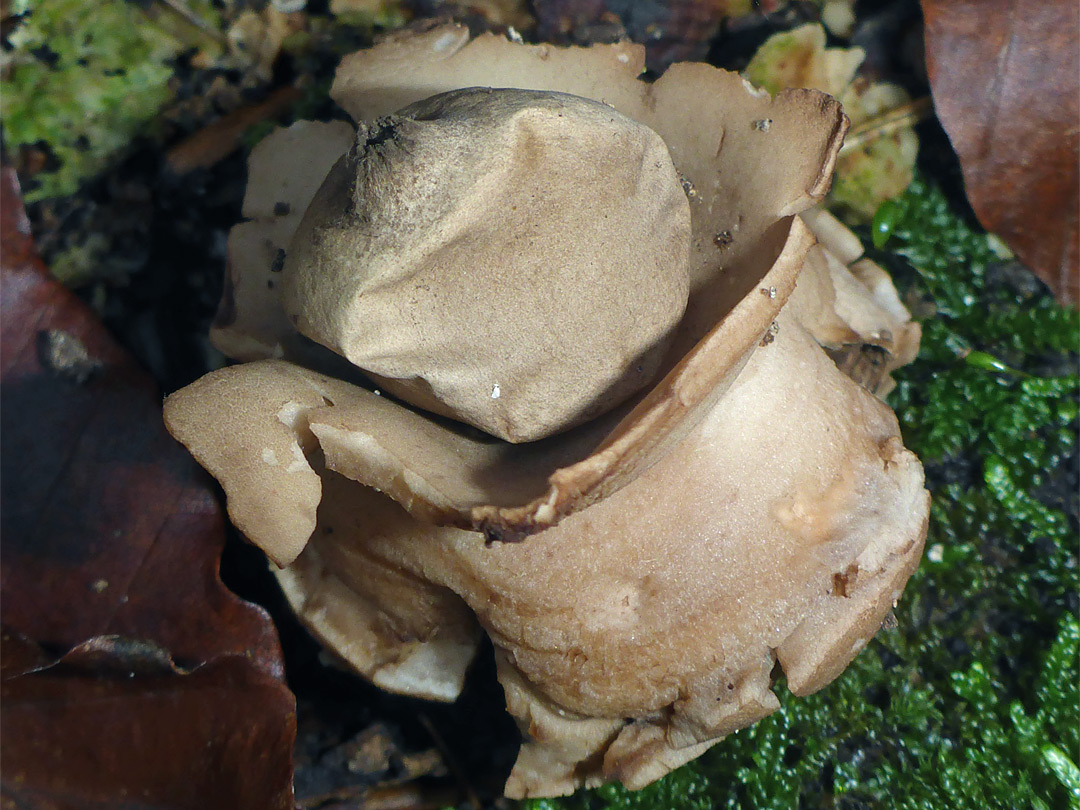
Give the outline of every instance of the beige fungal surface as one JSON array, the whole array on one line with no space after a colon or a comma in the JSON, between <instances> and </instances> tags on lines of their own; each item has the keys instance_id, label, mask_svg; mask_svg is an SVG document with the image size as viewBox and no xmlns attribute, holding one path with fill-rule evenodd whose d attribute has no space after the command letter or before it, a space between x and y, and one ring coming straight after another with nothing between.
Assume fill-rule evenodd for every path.
<instances>
[{"instance_id":1,"label":"beige fungal surface","mask_svg":"<svg viewBox=\"0 0 1080 810\"><path fill-rule=\"evenodd\" d=\"M919 335L885 273L862 259L858 240L826 214L797 215L823 197L846 123L835 101L811 90L762 95L736 76L702 65L675 65L652 85L640 81L644 50L631 44L572 49L524 45L447 26L393 38L344 61L332 93L358 123L358 139L321 125L278 132L254 155L249 221L237 227L254 248L230 253L231 308L214 332L218 345L248 362L210 374L166 400L167 426L225 487L231 519L275 562L285 595L308 627L358 671L386 689L448 701L457 696L482 633L491 637L509 710L522 730L524 745L505 789L510 797L556 795L614 779L639 788L778 707L770 679L778 663L796 695L811 693L836 677L879 628L920 557L929 512L921 465L903 446L893 413L873 394L916 349ZM550 213L564 235L587 234L594 243L556 245L547 266L542 251L528 253L484 297L508 294L514 320L539 319L503 334L505 359L495 343L471 343L467 272L436 232L479 234L522 187L565 172L556 155L506 187L484 183L523 172L521 143L560 132L557 116L572 107L618 141L633 165L616 168L619 183L656 189L648 233L659 242L598 250L603 223L573 224ZM496 408L564 384L515 362L550 330L576 368L626 365L620 334L602 334L619 316L565 283L582 305L556 314L521 267L556 285L567 259L604 263L619 256L603 276L656 287L609 291L611 306L657 305L643 338L656 364L649 382L611 394L610 375L559 395L558 419L522 410L509 420ZM424 170L422 176L465 178L463 200L429 187L395 160L369 168L433 121L458 133L434 139L445 153L494 138L509 150ZM459 399L435 355L449 351L447 334L468 347L481 397ZM401 309L405 327L362 299L384 287L405 296L417 277L447 298ZM329 179L320 191L273 168L281 160L315 161ZM569 180L562 203L584 194L593 220L607 210L602 191ZM375 367L365 353L405 356L427 376ZM273 262L286 250L286 291L262 292ZM416 348L431 334L422 319L432 317L442 348L428 356ZM441 92L478 87L516 87L536 93ZM504 427L541 424L532 441ZM409 159L424 168L434 159L420 144ZM641 282L640 269L663 264L661 277ZM407 223L402 232L380 236L380 223ZM381 237L392 250L364 254ZM580 148L607 153L584 135ZM375 353L382 340L408 343ZM375 375L364 385L355 365Z\"/></svg>"},{"instance_id":2,"label":"beige fungal surface","mask_svg":"<svg viewBox=\"0 0 1080 810\"><path fill-rule=\"evenodd\" d=\"M690 208L665 144L655 132L599 102L559 93L471 88L433 96L360 128L355 148L334 167L304 217L284 267L285 309L300 332L342 355L374 377L383 388L413 405L462 421L512 442L533 441L564 430L611 409L653 381L687 304Z\"/></svg>"},{"instance_id":3,"label":"beige fungal surface","mask_svg":"<svg viewBox=\"0 0 1080 810\"><path fill-rule=\"evenodd\" d=\"M282 275L286 250L309 204L335 162L347 150L355 137L354 128L344 122L324 123L301 121L263 140L252 151L249 161L249 181L241 212L245 220L230 231L227 247L227 272L224 292L210 335L213 344L231 358L243 361L300 354L297 336L286 318L281 301Z\"/></svg>"},{"instance_id":4,"label":"beige fungal surface","mask_svg":"<svg viewBox=\"0 0 1080 810\"><path fill-rule=\"evenodd\" d=\"M845 373L880 396L884 396L895 386L890 372L914 360L920 343L921 329L900 300L887 272L874 262L864 257L861 243L846 227L824 209L816 208L802 214L819 242L808 252L792 304L800 313L800 319Z\"/></svg>"},{"instance_id":5,"label":"beige fungal surface","mask_svg":"<svg viewBox=\"0 0 1080 810\"><path fill-rule=\"evenodd\" d=\"M881 402L843 376L791 318L782 317L775 341L752 357L722 401L663 459L622 490L526 542L485 547L472 533L415 520L387 496L331 474L316 536L300 559L310 588L318 591L344 579L365 593L373 570L416 572L429 584L416 595L452 590L466 601L496 645L504 684L510 678L523 728L530 736L507 789L514 795L545 795L613 779L641 787L693 752L776 708L770 685L772 666L779 657L794 693L809 694L835 677L876 631L920 555L927 505L919 463L899 442L894 418ZM585 735L590 743L567 758L558 748ZM793 384L789 370L793 365L804 372ZM786 411L799 413L798 421L778 415Z\"/></svg>"}]
</instances>

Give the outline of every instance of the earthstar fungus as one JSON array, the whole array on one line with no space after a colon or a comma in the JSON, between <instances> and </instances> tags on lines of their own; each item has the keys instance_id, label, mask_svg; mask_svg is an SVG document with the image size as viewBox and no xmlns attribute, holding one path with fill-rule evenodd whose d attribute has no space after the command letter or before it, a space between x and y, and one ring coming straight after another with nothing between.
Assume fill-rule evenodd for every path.
<instances>
[{"instance_id":1,"label":"earthstar fungus","mask_svg":"<svg viewBox=\"0 0 1080 810\"><path fill-rule=\"evenodd\" d=\"M359 125L300 123L271 135L253 151L244 222L230 234L228 287L212 338L241 364L212 373L166 400L168 428L223 485L234 524L276 563L283 592L306 625L359 672L389 690L443 700L456 698L482 633L491 637L508 706L525 739L505 790L510 797L554 795L615 779L639 788L778 707L770 679L778 661L794 694L809 694L837 676L880 626L920 558L928 512L921 465L903 446L893 413L830 358L872 356L866 386L881 388L918 345L918 335L881 268L854 265L858 241L826 215L797 216L823 197L847 122L835 101L816 91L785 91L772 99L731 74L700 64L676 64L653 84L642 82L643 49L630 43L569 49L523 45L448 26L397 36L344 60L331 93ZM544 264L544 239L516 245L513 261L496 261L498 242L514 234L488 232L492 200L519 205L521 190L544 188L521 164L521 147L535 139L534 108L609 118L634 160L610 169L620 189L609 198L593 184L554 189L549 221L508 220L559 241ZM469 130L456 144L466 154L455 165L402 175L385 143L431 124ZM471 324L499 318L484 302L516 287L515 319L532 306L541 321L501 332L507 345L473 343L453 374L437 367L439 352L455 353ZM369 336L346 314L368 291L341 267L359 256L358 269L398 296ZM598 310L604 299L655 314L641 344L628 347L607 327L619 317ZM565 353L516 370L513 360L558 330ZM642 355L650 362L604 372L574 392L559 390L580 366L609 367ZM464 200L422 185L430 171L461 172ZM611 207L612 226L565 217L564 204L581 194L592 216ZM480 245L471 275L447 247L464 233ZM640 184L657 189L626 218L618 206ZM517 112L458 121L462 107L491 105ZM463 286L478 290L465 311L438 309ZM377 223L387 213L421 227L390 234ZM375 175L412 178L371 198ZM364 351L383 340L399 341L393 361L373 367L392 352ZM549 288L581 307L551 306L537 293ZM418 340L442 329L433 352L414 352ZM624 238L651 244L617 244L628 219L643 223ZM379 380L368 384L336 351L349 357ZM490 407L504 397L523 406L513 414ZM552 413L529 411L537 398L559 404ZM518 278L506 268L534 268L543 278ZM340 225L352 215L361 229L343 237ZM453 422L463 418L515 442ZM662 140L671 167L657 155L653 132ZM512 87L544 94L463 89ZM596 242L614 239L615 261Z\"/></svg>"}]
</instances>

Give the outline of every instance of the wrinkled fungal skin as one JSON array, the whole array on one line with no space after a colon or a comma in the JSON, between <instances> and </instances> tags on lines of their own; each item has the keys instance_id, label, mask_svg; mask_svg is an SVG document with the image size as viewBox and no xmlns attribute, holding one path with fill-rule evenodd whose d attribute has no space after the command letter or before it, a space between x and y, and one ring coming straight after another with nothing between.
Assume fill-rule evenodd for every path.
<instances>
[{"instance_id":1,"label":"wrinkled fungal skin","mask_svg":"<svg viewBox=\"0 0 1080 810\"><path fill-rule=\"evenodd\" d=\"M560 93L471 88L433 96L370 124L361 123L355 147L332 169L292 240L283 274L285 309L300 332L349 359L375 379L382 389L417 407L462 421L510 442L534 441L567 429L612 409L653 381L687 304L690 227L689 205L665 144L655 132L600 103Z\"/></svg>"},{"instance_id":2,"label":"wrinkled fungal skin","mask_svg":"<svg viewBox=\"0 0 1080 810\"><path fill-rule=\"evenodd\" d=\"M210 374L166 400L167 427L224 486L233 522L277 564L283 590L302 621L359 672L390 691L454 700L483 633L491 638L508 709L522 729L523 746L505 789L513 797L558 795L614 779L639 789L778 707L771 679L777 664L797 696L823 688L867 644L895 603L921 555L929 509L920 463L903 445L894 415L871 391L888 387L888 372L913 355L919 336L883 271L866 263L851 233L821 215L795 216L823 197L846 124L834 101L811 91L768 98L732 75L701 65L675 65L654 84L641 83L642 49L625 44L578 49L526 46L450 26L395 38L345 60L333 92L369 137L375 122L436 93L497 82L601 100L661 134L685 193L691 217L688 300L653 384L617 408L551 438L516 444L470 431L330 372L335 362L291 329L281 299L257 298L277 314L251 310L268 253L229 252L233 320L218 326L215 341L242 349L248 362ZM306 148L346 151L350 140L329 125L306 125L272 135L253 157L252 184L260 188L244 238L260 232L280 251L300 226L297 214L266 214L268 198L305 211L317 189L293 178L287 157ZM879 361L860 385L837 367L842 358L868 354Z\"/></svg>"},{"instance_id":3,"label":"wrinkled fungal skin","mask_svg":"<svg viewBox=\"0 0 1080 810\"><path fill-rule=\"evenodd\" d=\"M559 793L617 778L633 788L649 783L689 749L718 739L778 707L769 680L778 654L794 692L805 695L835 677L877 630L920 554L927 504L919 462L900 445L895 419L884 404L840 374L797 323L782 317L775 341L752 357L722 401L662 460L617 493L523 543L484 547L472 533L416 521L388 497L330 473L316 534L298 562L312 594L339 578L365 594L375 567L423 573L435 591L446 587L463 597L497 647L504 683L512 672L526 733L539 706L558 709L548 721L555 730L526 745L507 789L513 796ZM559 762L543 739L572 737L596 725L603 718L608 730L587 754ZM857 569L843 594L835 591L834 575ZM830 620L807 639L805 629L825 614ZM794 363L805 372L793 382L787 369ZM549 764L529 777L537 757Z\"/></svg>"}]
</instances>

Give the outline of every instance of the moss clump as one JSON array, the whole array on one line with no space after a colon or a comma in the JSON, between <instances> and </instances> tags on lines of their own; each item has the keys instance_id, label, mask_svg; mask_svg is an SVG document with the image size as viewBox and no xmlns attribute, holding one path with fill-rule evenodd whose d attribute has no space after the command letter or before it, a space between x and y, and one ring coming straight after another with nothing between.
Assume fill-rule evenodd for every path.
<instances>
[{"instance_id":1,"label":"moss clump","mask_svg":"<svg viewBox=\"0 0 1080 810\"><path fill-rule=\"evenodd\" d=\"M934 499L927 557L909 584L897 611L898 627L884 631L836 682L811 698L795 699L778 685L782 706L774 715L722 742L700 759L636 795L613 785L565 799L526 802L527 810L697 810L701 808L987 808L1080 808L1078 655L1080 651L1076 505L1078 378L1076 372L1080 314L1058 306L1044 289L1000 260L989 238L956 215L938 189L919 179L876 220L875 240L908 297L937 310L924 321L924 342L918 361L900 372L893 400L909 446L923 457Z\"/></svg>"},{"instance_id":2,"label":"moss clump","mask_svg":"<svg viewBox=\"0 0 1080 810\"><path fill-rule=\"evenodd\" d=\"M171 95L169 83L174 71L170 61L184 50L205 40L205 35L188 22L163 16L154 21L139 9L139 4L125 0L102 0L88 4L79 0L15 0L11 11L20 19L7 40L13 49L0 89L4 122L3 139L8 151L32 144L45 149L54 159L54 165L33 177L37 187L27 188L26 199L31 201L74 193L81 181L101 171L116 153L127 146L135 136L148 132L155 117ZM212 25L218 25L208 0L189 4Z\"/></svg>"}]
</instances>

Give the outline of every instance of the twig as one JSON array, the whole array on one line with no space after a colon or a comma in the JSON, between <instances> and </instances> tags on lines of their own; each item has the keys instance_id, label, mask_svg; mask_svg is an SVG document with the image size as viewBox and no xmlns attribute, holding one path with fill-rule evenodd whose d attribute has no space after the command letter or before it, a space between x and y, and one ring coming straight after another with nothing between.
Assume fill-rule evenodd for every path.
<instances>
[{"instance_id":1,"label":"twig","mask_svg":"<svg viewBox=\"0 0 1080 810\"><path fill-rule=\"evenodd\" d=\"M850 131L840 151L841 155L900 129L912 126L930 117L933 109L931 99L927 96L900 105L865 121Z\"/></svg>"},{"instance_id":2,"label":"twig","mask_svg":"<svg viewBox=\"0 0 1080 810\"><path fill-rule=\"evenodd\" d=\"M189 8L183 0L158 0L175 14L190 24L198 28L221 44L227 45L227 37L220 31L209 24Z\"/></svg>"},{"instance_id":3,"label":"twig","mask_svg":"<svg viewBox=\"0 0 1080 810\"><path fill-rule=\"evenodd\" d=\"M225 158L240 146L242 137L249 128L264 121L276 118L283 113L301 97L301 91L292 85L275 90L266 100L257 104L237 109L191 135L169 150L166 155L166 165L174 174L182 175L198 168L209 168Z\"/></svg>"},{"instance_id":4,"label":"twig","mask_svg":"<svg viewBox=\"0 0 1080 810\"><path fill-rule=\"evenodd\" d=\"M464 794L469 805L475 810L482 810L482 804L475 790L468 781L455 758L439 732L429 718L422 711L417 717L430 735L436 747L442 755L448 768L458 782Z\"/></svg>"}]
</instances>

